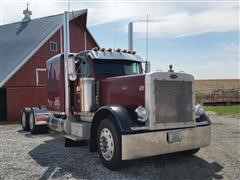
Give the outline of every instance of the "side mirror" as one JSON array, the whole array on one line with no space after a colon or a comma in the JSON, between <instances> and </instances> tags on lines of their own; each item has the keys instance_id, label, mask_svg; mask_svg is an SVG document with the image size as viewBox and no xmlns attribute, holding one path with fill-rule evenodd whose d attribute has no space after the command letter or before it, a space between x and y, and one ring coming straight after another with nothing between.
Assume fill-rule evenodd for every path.
<instances>
[{"instance_id":1,"label":"side mirror","mask_svg":"<svg viewBox=\"0 0 240 180\"><path fill-rule=\"evenodd\" d=\"M145 73L149 73L151 68L151 65L149 61L145 61Z\"/></svg>"},{"instance_id":2,"label":"side mirror","mask_svg":"<svg viewBox=\"0 0 240 180\"><path fill-rule=\"evenodd\" d=\"M72 56L71 55L68 59L68 76L69 80L74 81L75 81L77 77L75 67L75 58Z\"/></svg>"}]
</instances>

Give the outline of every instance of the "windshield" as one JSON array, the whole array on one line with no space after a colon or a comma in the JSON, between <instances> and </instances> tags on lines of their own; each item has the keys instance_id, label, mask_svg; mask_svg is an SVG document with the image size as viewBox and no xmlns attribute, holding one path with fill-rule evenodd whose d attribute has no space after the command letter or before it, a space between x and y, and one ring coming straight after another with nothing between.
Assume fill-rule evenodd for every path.
<instances>
[{"instance_id":1,"label":"windshield","mask_svg":"<svg viewBox=\"0 0 240 180\"><path fill-rule=\"evenodd\" d=\"M140 74L142 73L142 69L141 64L140 62L124 60L101 60L97 59L99 60L94 60L94 64L95 72L96 76L117 76L127 75L136 74Z\"/></svg>"}]
</instances>

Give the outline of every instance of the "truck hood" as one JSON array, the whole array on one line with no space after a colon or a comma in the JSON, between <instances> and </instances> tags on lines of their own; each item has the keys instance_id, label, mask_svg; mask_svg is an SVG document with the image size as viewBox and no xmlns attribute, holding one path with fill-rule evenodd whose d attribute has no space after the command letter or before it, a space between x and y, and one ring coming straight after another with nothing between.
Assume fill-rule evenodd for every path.
<instances>
[{"instance_id":1,"label":"truck hood","mask_svg":"<svg viewBox=\"0 0 240 180\"><path fill-rule=\"evenodd\" d=\"M110 77L100 80L100 104L101 106L112 105L118 105L126 107L130 107L134 108L140 105L144 106L145 104L145 74L140 74L136 75L120 76L114 77Z\"/></svg>"}]
</instances>

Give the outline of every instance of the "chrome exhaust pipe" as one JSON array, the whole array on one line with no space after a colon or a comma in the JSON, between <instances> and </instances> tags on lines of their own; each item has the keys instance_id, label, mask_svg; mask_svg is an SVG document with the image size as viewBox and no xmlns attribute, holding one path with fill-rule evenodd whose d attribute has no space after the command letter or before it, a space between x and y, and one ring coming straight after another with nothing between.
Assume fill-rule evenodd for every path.
<instances>
[{"instance_id":1,"label":"chrome exhaust pipe","mask_svg":"<svg viewBox=\"0 0 240 180\"><path fill-rule=\"evenodd\" d=\"M70 110L70 94L69 79L71 80L75 80L75 76L77 76L73 73L75 72L75 67L73 63L73 58L69 58L70 51L69 34L69 12L65 11L64 13L63 20L63 30L64 50L64 73L65 93L65 117L63 118L58 118L51 114L48 119L48 126L51 130L59 132L63 132L67 134L70 134L71 128L71 119L73 119L73 117Z\"/></svg>"},{"instance_id":2,"label":"chrome exhaust pipe","mask_svg":"<svg viewBox=\"0 0 240 180\"><path fill-rule=\"evenodd\" d=\"M133 49L133 22L130 22L128 25L128 50L132 51Z\"/></svg>"},{"instance_id":3,"label":"chrome exhaust pipe","mask_svg":"<svg viewBox=\"0 0 240 180\"><path fill-rule=\"evenodd\" d=\"M68 61L70 49L69 36L69 12L65 11L64 14L64 21L63 25L64 33L64 62L65 86L65 107L66 119L64 122L64 130L68 135L70 132L70 121L69 117L70 113L70 94L69 87L68 70ZM62 122L59 118L60 122L59 121L60 125Z\"/></svg>"},{"instance_id":4,"label":"chrome exhaust pipe","mask_svg":"<svg viewBox=\"0 0 240 180\"><path fill-rule=\"evenodd\" d=\"M64 125L66 120L61 118L57 118L53 115L50 115L48 119L48 125L49 129L50 129L57 132L62 132L66 131L64 129Z\"/></svg>"}]
</instances>

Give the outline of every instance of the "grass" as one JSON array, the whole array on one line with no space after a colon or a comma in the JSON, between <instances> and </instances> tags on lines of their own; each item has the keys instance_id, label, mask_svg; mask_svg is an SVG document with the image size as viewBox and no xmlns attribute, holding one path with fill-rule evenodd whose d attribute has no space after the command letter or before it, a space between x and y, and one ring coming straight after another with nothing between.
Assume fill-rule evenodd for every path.
<instances>
[{"instance_id":1,"label":"grass","mask_svg":"<svg viewBox=\"0 0 240 180\"><path fill-rule=\"evenodd\" d=\"M240 115L240 105L233 105L229 106L204 106L205 111L211 111L215 112L219 115Z\"/></svg>"}]
</instances>

